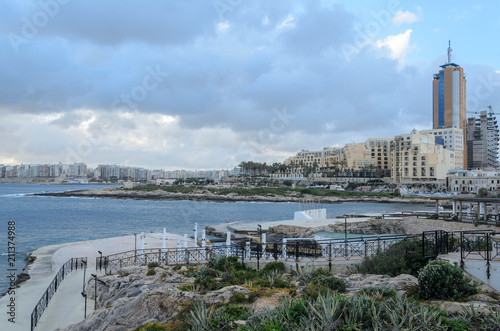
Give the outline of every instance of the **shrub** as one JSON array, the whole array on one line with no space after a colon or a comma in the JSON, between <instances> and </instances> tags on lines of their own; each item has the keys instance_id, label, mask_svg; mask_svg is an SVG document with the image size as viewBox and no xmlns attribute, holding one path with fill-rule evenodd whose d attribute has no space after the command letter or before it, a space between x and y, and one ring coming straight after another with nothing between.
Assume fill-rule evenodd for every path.
<instances>
[{"instance_id":1,"label":"shrub","mask_svg":"<svg viewBox=\"0 0 500 331\"><path fill-rule=\"evenodd\" d=\"M375 255L364 258L361 264L355 266L355 271L365 274L386 274L394 277L403 274L409 274L414 276L418 276L418 271L426 265L428 259L423 257L422 250L422 241L418 239L413 239L411 240L406 240L395 243L385 250L383 251L379 250Z\"/></svg>"},{"instance_id":2,"label":"shrub","mask_svg":"<svg viewBox=\"0 0 500 331\"><path fill-rule=\"evenodd\" d=\"M248 297L243 293L239 292L234 292L232 297L231 300L232 303L236 303L239 304L244 303L248 301Z\"/></svg>"},{"instance_id":3,"label":"shrub","mask_svg":"<svg viewBox=\"0 0 500 331\"><path fill-rule=\"evenodd\" d=\"M138 331L153 331L166 330L170 330L166 324L162 324L151 322L147 324L136 329Z\"/></svg>"},{"instance_id":4,"label":"shrub","mask_svg":"<svg viewBox=\"0 0 500 331\"><path fill-rule=\"evenodd\" d=\"M279 272L280 273L285 273L285 266L283 262L268 262L270 263L266 263L262 271L262 273L264 273L271 272L275 270Z\"/></svg>"},{"instance_id":5,"label":"shrub","mask_svg":"<svg viewBox=\"0 0 500 331\"><path fill-rule=\"evenodd\" d=\"M463 270L459 268L456 264L451 264L441 260L433 260L418 273L419 289L420 297L425 300L430 299L435 299L454 300L478 293L477 284L465 276Z\"/></svg>"},{"instance_id":6,"label":"shrub","mask_svg":"<svg viewBox=\"0 0 500 331\"><path fill-rule=\"evenodd\" d=\"M316 281L318 284L326 286L329 290L340 292L344 292L347 287L347 286L346 282L342 279L332 276L320 276L322 277L318 277Z\"/></svg>"},{"instance_id":7,"label":"shrub","mask_svg":"<svg viewBox=\"0 0 500 331\"><path fill-rule=\"evenodd\" d=\"M396 294L396 292L386 286L381 285L383 286L373 286L364 288L359 292L369 295L379 295L383 297L394 297Z\"/></svg>"},{"instance_id":8,"label":"shrub","mask_svg":"<svg viewBox=\"0 0 500 331\"><path fill-rule=\"evenodd\" d=\"M156 274L156 271L153 269L149 269L146 274L147 276L151 276Z\"/></svg>"},{"instance_id":9,"label":"shrub","mask_svg":"<svg viewBox=\"0 0 500 331\"><path fill-rule=\"evenodd\" d=\"M152 268L158 267L159 266L158 262L151 262L147 264L147 267L151 269Z\"/></svg>"},{"instance_id":10,"label":"shrub","mask_svg":"<svg viewBox=\"0 0 500 331\"><path fill-rule=\"evenodd\" d=\"M219 255L216 255L215 257L211 259L207 265L207 267L212 268L219 271L225 272L229 272L231 271L244 269L244 267L238 262L238 258L233 256L227 257Z\"/></svg>"}]
</instances>

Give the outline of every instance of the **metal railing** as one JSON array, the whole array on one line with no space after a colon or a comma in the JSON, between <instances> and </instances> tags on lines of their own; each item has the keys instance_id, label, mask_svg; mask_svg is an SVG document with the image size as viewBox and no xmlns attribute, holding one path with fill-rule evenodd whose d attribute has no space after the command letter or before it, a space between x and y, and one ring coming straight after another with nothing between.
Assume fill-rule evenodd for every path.
<instances>
[{"instance_id":1,"label":"metal railing","mask_svg":"<svg viewBox=\"0 0 500 331\"><path fill-rule=\"evenodd\" d=\"M472 254L478 258L486 260L487 271L486 269L487 278L490 278L490 261L496 258L500 258L500 238L496 237L497 233L492 230L475 230L473 231L464 231L460 233L460 251L461 255L460 262L461 267L464 268L464 260Z\"/></svg>"},{"instance_id":2,"label":"metal railing","mask_svg":"<svg viewBox=\"0 0 500 331\"><path fill-rule=\"evenodd\" d=\"M84 258L72 258L67 261L60 269L36 305L31 315L31 330L34 330L43 313L47 307L51 299L66 276L72 271L78 269L78 265L81 269L86 268L87 258L83 257Z\"/></svg>"},{"instance_id":3,"label":"metal railing","mask_svg":"<svg viewBox=\"0 0 500 331\"><path fill-rule=\"evenodd\" d=\"M249 242L241 244L221 245L214 245L203 248L196 247L134 250L96 258L96 269L103 270L107 274L113 273L123 268L138 265L146 265L150 263L157 263L161 265L194 264L207 263L214 255L235 256L243 261L256 261L256 262L272 260L276 261L301 262L307 261L328 263L330 271L332 262L339 259L343 260L358 259L373 255L388 248L394 243L420 236L408 236L396 235L394 236L373 236L358 238L323 240L316 241L312 239L308 241L289 239L285 242L260 244L262 243Z\"/></svg>"}]
</instances>

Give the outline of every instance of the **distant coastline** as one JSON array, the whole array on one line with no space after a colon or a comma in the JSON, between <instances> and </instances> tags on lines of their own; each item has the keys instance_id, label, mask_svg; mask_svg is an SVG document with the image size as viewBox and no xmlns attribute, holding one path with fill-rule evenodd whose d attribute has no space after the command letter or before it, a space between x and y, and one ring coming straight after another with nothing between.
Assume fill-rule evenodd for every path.
<instances>
[{"instance_id":1,"label":"distant coastline","mask_svg":"<svg viewBox=\"0 0 500 331\"><path fill-rule=\"evenodd\" d=\"M38 193L32 195L42 196L65 197L107 198L120 199L151 200L180 200L203 201L226 202L238 202L242 201L249 202L301 202L305 199L323 203L363 202L378 203L398 203L421 204L430 203L430 199L421 198L407 199L395 197L363 196L348 197L330 196L319 196L307 194L300 196L288 196L275 194L259 195L241 195L235 192L223 194L217 194L210 191L201 189L188 193L170 192L159 189L151 191L137 190L133 189L129 190L118 190L102 189L100 190L82 190L54 193Z\"/></svg>"}]
</instances>

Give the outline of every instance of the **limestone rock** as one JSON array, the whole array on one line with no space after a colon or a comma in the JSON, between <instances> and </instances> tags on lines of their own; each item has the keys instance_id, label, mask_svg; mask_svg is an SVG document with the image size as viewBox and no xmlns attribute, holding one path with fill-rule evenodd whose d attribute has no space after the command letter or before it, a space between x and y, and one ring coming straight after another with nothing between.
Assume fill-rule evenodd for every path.
<instances>
[{"instance_id":1,"label":"limestone rock","mask_svg":"<svg viewBox=\"0 0 500 331\"><path fill-rule=\"evenodd\" d=\"M217 303L225 303L229 302L236 292L244 294L247 298L250 293L249 290L241 286L228 286L219 290L210 292L205 295L203 299L209 305Z\"/></svg>"},{"instance_id":2,"label":"limestone rock","mask_svg":"<svg viewBox=\"0 0 500 331\"><path fill-rule=\"evenodd\" d=\"M453 315L457 315L463 313L464 309L468 309L473 304L475 312L487 314L491 311L500 311L500 303L496 300L484 295L479 295L471 296L462 302L444 301L429 301L428 304L432 305L437 306L442 309L447 313Z\"/></svg>"},{"instance_id":3,"label":"limestone rock","mask_svg":"<svg viewBox=\"0 0 500 331\"><path fill-rule=\"evenodd\" d=\"M387 275L373 275L353 274L351 275L334 275L337 277L345 280L347 284L348 288L347 289L348 295L352 295L356 292L365 288L369 287L373 287L384 286L400 294L406 293L407 289L412 286L418 286L418 279L411 275L403 274L393 278Z\"/></svg>"}]
</instances>

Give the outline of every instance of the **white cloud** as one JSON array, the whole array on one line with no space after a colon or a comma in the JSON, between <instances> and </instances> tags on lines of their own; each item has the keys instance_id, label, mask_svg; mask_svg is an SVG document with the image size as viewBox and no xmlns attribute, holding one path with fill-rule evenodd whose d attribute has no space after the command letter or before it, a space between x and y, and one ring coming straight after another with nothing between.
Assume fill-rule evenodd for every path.
<instances>
[{"instance_id":1,"label":"white cloud","mask_svg":"<svg viewBox=\"0 0 500 331\"><path fill-rule=\"evenodd\" d=\"M376 44L379 48L386 47L390 49L391 54L391 58L399 61L403 61L408 51L414 47L410 45L410 41L412 30L410 29L404 32L404 33L392 36L389 36L382 40L377 40Z\"/></svg>"},{"instance_id":2,"label":"white cloud","mask_svg":"<svg viewBox=\"0 0 500 331\"><path fill-rule=\"evenodd\" d=\"M417 6L418 15L409 11L397 11L392 20L393 24L402 25L400 24L407 23L414 23L420 20L421 18L421 7Z\"/></svg>"}]
</instances>

